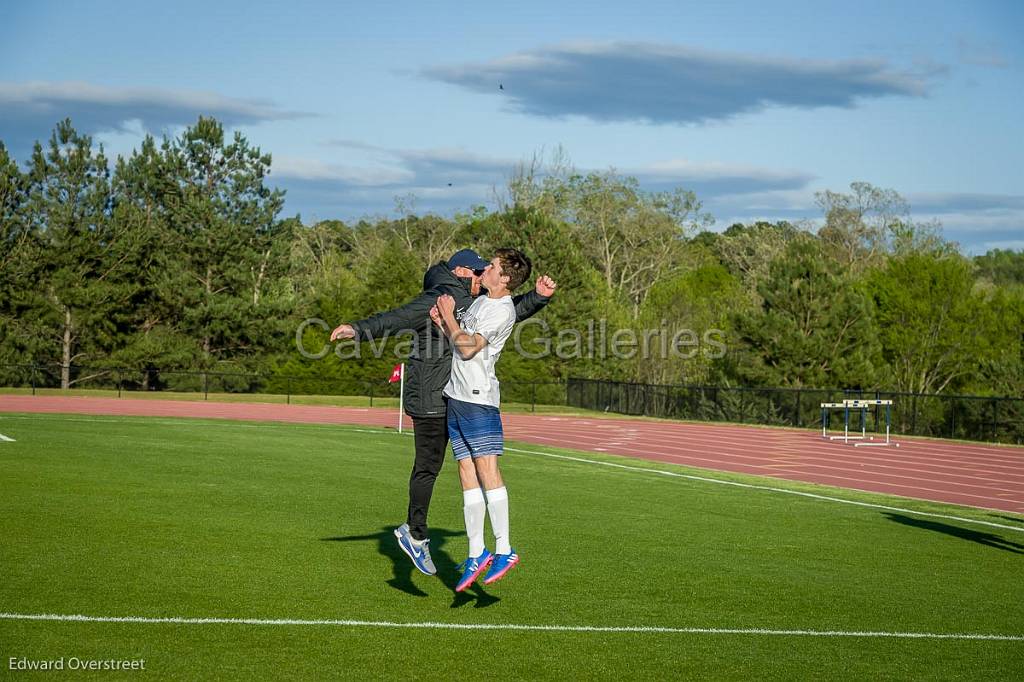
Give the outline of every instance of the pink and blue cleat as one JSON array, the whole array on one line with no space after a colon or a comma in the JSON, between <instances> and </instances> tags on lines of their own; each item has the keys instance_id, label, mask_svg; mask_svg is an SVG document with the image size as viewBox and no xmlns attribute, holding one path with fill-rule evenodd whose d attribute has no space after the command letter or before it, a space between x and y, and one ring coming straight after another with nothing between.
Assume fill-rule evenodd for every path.
<instances>
[{"instance_id":1,"label":"pink and blue cleat","mask_svg":"<svg viewBox=\"0 0 1024 682\"><path fill-rule=\"evenodd\" d=\"M495 556L485 548L479 557L470 557L462 564L458 568L462 571L462 575L455 589L456 592L461 592L468 588L488 568Z\"/></svg>"},{"instance_id":2,"label":"pink and blue cleat","mask_svg":"<svg viewBox=\"0 0 1024 682\"><path fill-rule=\"evenodd\" d=\"M495 554L489 571L484 580L484 584L491 584L499 580L510 570L520 562L519 556L513 550L508 554Z\"/></svg>"}]
</instances>

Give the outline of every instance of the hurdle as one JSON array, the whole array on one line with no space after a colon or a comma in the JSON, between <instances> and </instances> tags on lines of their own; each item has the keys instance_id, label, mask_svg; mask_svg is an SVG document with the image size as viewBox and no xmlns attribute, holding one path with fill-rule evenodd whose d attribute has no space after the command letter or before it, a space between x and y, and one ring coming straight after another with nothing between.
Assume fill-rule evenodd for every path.
<instances>
[{"instance_id":1,"label":"hurdle","mask_svg":"<svg viewBox=\"0 0 1024 682\"><path fill-rule=\"evenodd\" d=\"M822 417L822 438L832 441L840 440L847 444L853 443L854 447L865 446L885 446L894 445L899 448L899 443L891 442L891 409L893 404L893 400L878 400L848 399L838 403L821 403ZM867 436L866 429L866 418L868 409L877 406L885 406L886 428L884 441L875 441ZM844 430L842 435L828 435L831 411L835 409L842 409L844 413ZM860 435L850 435L850 410L858 410L861 416Z\"/></svg>"}]
</instances>

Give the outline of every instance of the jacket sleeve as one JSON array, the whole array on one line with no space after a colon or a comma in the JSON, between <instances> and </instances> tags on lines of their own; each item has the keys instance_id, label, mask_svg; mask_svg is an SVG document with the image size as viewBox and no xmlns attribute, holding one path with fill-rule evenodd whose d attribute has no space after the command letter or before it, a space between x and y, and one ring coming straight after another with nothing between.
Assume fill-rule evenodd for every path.
<instances>
[{"instance_id":1,"label":"jacket sleeve","mask_svg":"<svg viewBox=\"0 0 1024 682\"><path fill-rule=\"evenodd\" d=\"M431 323L429 316L429 310L436 304L437 292L424 292L401 307L375 314L367 318L350 323L356 332L356 339L363 341L374 339L408 330L419 332Z\"/></svg>"},{"instance_id":2,"label":"jacket sleeve","mask_svg":"<svg viewBox=\"0 0 1024 682\"><path fill-rule=\"evenodd\" d=\"M520 322L531 317L541 310L550 302L551 298L540 295L535 290L531 289L530 291L513 298L516 312L516 322Z\"/></svg>"}]
</instances>

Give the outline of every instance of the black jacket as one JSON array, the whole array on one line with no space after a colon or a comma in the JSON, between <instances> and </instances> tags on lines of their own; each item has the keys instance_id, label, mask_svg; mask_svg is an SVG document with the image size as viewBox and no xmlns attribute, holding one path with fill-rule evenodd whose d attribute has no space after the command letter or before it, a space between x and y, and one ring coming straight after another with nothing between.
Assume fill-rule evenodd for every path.
<instances>
[{"instance_id":1,"label":"black jacket","mask_svg":"<svg viewBox=\"0 0 1024 682\"><path fill-rule=\"evenodd\" d=\"M424 277L423 292L403 306L352 323L358 341L365 341L403 332L413 332L415 336L406 369L404 407L407 414L413 417L444 417L446 409L442 392L451 375L452 353L448 339L430 320L429 312L440 295L449 294L455 299L455 316L460 319L473 300L470 290L470 279L456 277L443 261L429 268ZM518 322L534 315L551 300L532 290L513 298Z\"/></svg>"}]
</instances>

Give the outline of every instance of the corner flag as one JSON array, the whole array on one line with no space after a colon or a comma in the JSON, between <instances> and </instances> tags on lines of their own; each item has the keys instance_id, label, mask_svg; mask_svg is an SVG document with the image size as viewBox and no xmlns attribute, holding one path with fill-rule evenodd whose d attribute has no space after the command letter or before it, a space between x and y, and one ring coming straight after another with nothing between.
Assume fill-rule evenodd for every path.
<instances>
[{"instance_id":1,"label":"corner flag","mask_svg":"<svg viewBox=\"0 0 1024 682\"><path fill-rule=\"evenodd\" d=\"M400 382L400 400L399 409L398 432L402 434L404 407L404 362L394 366L388 383Z\"/></svg>"},{"instance_id":2,"label":"corner flag","mask_svg":"<svg viewBox=\"0 0 1024 682\"><path fill-rule=\"evenodd\" d=\"M391 375L389 379L389 383L394 383L400 381L403 377L403 364L399 364L394 366Z\"/></svg>"}]
</instances>

